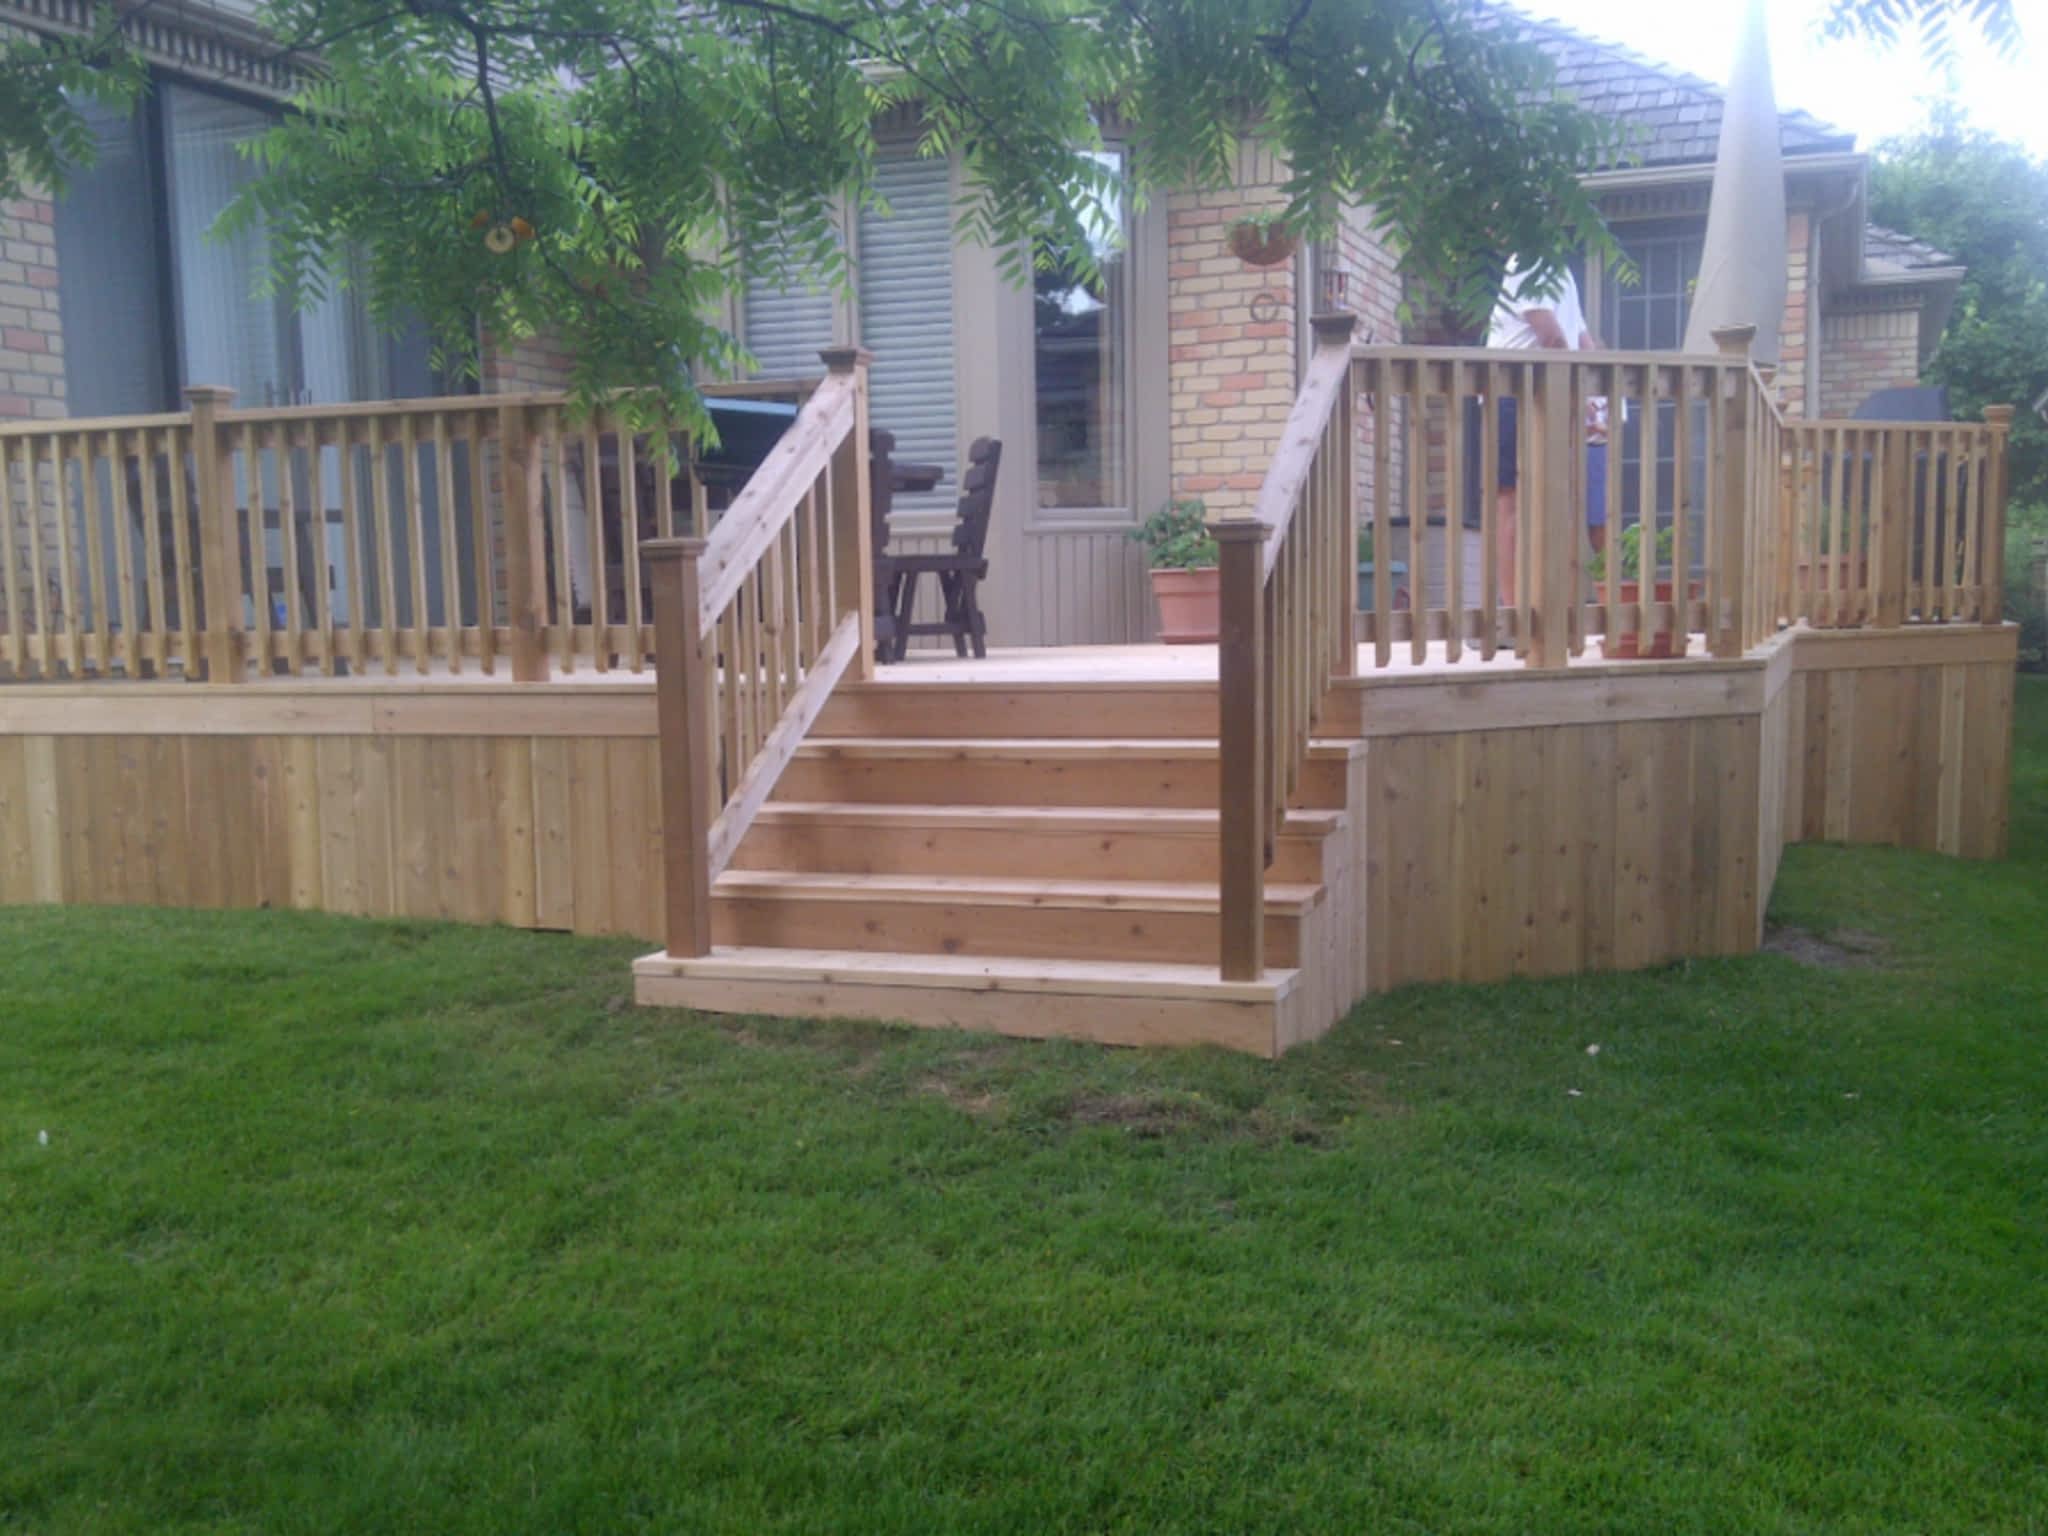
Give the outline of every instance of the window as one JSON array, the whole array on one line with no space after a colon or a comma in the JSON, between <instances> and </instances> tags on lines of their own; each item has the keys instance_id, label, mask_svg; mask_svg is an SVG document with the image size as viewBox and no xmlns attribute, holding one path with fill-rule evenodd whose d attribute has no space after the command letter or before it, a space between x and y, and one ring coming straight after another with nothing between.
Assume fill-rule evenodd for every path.
<instances>
[{"instance_id":1,"label":"window","mask_svg":"<svg viewBox=\"0 0 2048 1536\"><path fill-rule=\"evenodd\" d=\"M1637 270L1633 282L1625 284L1611 271L1604 273L1599 309L1601 342L1623 350L1681 351L1704 242L1703 219L1649 221L1618 226L1615 232L1620 248ZM1677 404L1666 400L1656 404L1656 458L1649 467L1652 499L1659 527L1668 528L1675 513L1679 474L1676 454ZM1618 446L1621 459L1621 508L1610 512L1617 530L1638 518L1643 486L1643 421L1633 401L1622 406ZM1695 403L1688 425L1693 446L1686 472L1688 565L1699 570L1704 532L1706 421L1703 405Z\"/></svg>"},{"instance_id":2,"label":"window","mask_svg":"<svg viewBox=\"0 0 2048 1536\"><path fill-rule=\"evenodd\" d=\"M269 252L261 229L221 241L210 234L216 218L259 171L239 148L275 121L274 109L179 83L161 82L132 113L113 113L89 100L80 104L101 149L94 166L77 174L55 212L69 407L73 415L119 414L176 408L187 384L220 384L235 388L238 404L330 403L433 393L436 386L417 338L394 340L376 332L354 290L336 285L320 304L302 313L254 291Z\"/></svg>"},{"instance_id":3,"label":"window","mask_svg":"<svg viewBox=\"0 0 2048 1536\"><path fill-rule=\"evenodd\" d=\"M1677 351L1682 345L1704 242L1704 226L1701 220L1666 221L1621 225L1615 230L1617 242L1636 270L1634 281L1625 285L1612 271L1605 274L1600 311L1600 338L1605 344L1627 350Z\"/></svg>"},{"instance_id":4,"label":"window","mask_svg":"<svg viewBox=\"0 0 2048 1536\"><path fill-rule=\"evenodd\" d=\"M1102 221L1085 236L1097 272L1085 279L1075 253L1044 247L1034 277L1034 382L1039 508L1129 514L1131 502L1128 480L1128 367L1131 318L1127 278L1130 235L1128 209L1118 208L1114 223ZM1109 150L1096 157L1120 172L1121 151Z\"/></svg>"}]
</instances>

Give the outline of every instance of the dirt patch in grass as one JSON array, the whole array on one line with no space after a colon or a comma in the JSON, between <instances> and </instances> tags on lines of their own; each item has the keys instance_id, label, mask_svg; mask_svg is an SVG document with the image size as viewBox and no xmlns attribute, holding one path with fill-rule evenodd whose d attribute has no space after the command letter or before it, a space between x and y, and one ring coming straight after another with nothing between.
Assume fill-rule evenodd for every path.
<instances>
[{"instance_id":1,"label":"dirt patch in grass","mask_svg":"<svg viewBox=\"0 0 2048 1536\"><path fill-rule=\"evenodd\" d=\"M1776 926L1766 931L1762 952L1783 956L1813 968L1833 970L1856 970L1876 968L1880 964L1889 944L1881 936L1854 929L1835 930L1824 936L1794 926Z\"/></svg>"},{"instance_id":2,"label":"dirt patch in grass","mask_svg":"<svg viewBox=\"0 0 2048 1536\"><path fill-rule=\"evenodd\" d=\"M987 1088L958 1082L942 1075L933 1075L918 1083L918 1091L927 1096L939 1098L950 1106L976 1118L985 1118L994 1114L1003 1104L1001 1097Z\"/></svg>"},{"instance_id":3,"label":"dirt patch in grass","mask_svg":"<svg viewBox=\"0 0 2048 1536\"><path fill-rule=\"evenodd\" d=\"M1067 1103L1063 1117L1070 1125L1116 1127L1140 1138L1154 1138L1216 1122L1217 1108L1191 1095L1146 1093L1082 1094Z\"/></svg>"}]
</instances>

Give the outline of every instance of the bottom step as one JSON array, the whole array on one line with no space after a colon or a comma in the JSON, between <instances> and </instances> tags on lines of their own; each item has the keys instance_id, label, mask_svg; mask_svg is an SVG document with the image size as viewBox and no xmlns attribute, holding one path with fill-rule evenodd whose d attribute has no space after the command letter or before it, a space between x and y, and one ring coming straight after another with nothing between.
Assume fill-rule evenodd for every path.
<instances>
[{"instance_id":1,"label":"bottom step","mask_svg":"<svg viewBox=\"0 0 2048 1536\"><path fill-rule=\"evenodd\" d=\"M1210 1044L1270 1057L1297 1034L1288 1016L1299 1003L1296 970L1270 971L1257 982L1225 982L1212 967L722 946L701 959L676 959L660 951L634 964L636 1002L644 1006L681 1007L707 1012L804 1018L871 1019L1035 1038L1069 1038L1107 1044L1142 1046Z\"/></svg>"}]
</instances>

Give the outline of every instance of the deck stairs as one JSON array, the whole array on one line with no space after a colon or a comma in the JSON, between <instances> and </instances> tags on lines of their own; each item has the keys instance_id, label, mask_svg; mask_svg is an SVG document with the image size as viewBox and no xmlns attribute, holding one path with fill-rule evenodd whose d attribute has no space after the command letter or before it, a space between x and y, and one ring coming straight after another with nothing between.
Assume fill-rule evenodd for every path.
<instances>
[{"instance_id":1,"label":"deck stairs","mask_svg":"<svg viewBox=\"0 0 2048 1536\"><path fill-rule=\"evenodd\" d=\"M635 967L639 1001L729 1013L878 1018L1035 1036L1055 1034L1114 1043L1214 1043L1270 1054L1320 1030L1349 1004L1352 967L1329 898L1352 877L1351 805L1361 743L1317 744L1267 873L1267 973L1255 982L1225 983L1218 974L1218 770L1215 684L1187 682L1136 688L1070 683L881 683L841 685L713 888L713 952L695 960L650 955Z\"/></svg>"}]
</instances>

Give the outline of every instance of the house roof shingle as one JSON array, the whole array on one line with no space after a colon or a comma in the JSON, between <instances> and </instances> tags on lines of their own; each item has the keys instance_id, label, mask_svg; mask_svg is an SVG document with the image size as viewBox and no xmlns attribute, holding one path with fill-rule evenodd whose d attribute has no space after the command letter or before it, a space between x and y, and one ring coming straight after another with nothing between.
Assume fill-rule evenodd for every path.
<instances>
[{"instance_id":1,"label":"house roof shingle","mask_svg":"<svg viewBox=\"0 0 2048 1536\"><path fill-rule=\"evenodd\" d=\"M1864 262L1866 271L1877 276L1895 276L1933 269L1947 269L1961 265L1959 259L1917 238L1874 225L1866 225L1864 233Z\"/></svg>"},{"instance_id":2,"label":"house roof shingle","mask_svg":"<svg viewBox=\"0 0 2048 1536\"><path fill-rule=\"evenodd\" d=\"M1670 166L1714 160L1723 109L1723 90L1707 80L1649 58L1626 47L1589 36L1562 23L1495 0L1492 7L1555 61L1557 87L1571 94L1586 110L1624 123L1629 135L1623 152L1627 164ZM1787 157L1853 150L1856 136L1799 110L1780 112L1782 150Z\"/></svg>"}]
</instances>

